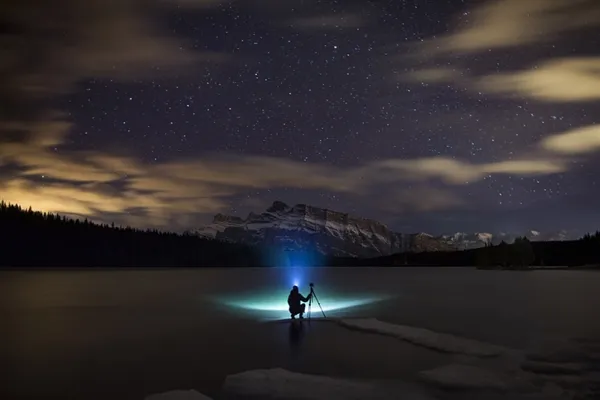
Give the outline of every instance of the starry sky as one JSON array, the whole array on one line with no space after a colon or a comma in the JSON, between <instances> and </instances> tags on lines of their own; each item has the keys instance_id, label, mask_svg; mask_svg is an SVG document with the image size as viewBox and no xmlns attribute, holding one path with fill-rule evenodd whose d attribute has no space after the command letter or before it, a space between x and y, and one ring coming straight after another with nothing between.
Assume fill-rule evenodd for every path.
<instances>
[{"instance_id":1,"label":"starry sky","mask_svg":"<svg viewBox=\"0 0 600 400\"><path fill-rule=\"evenodd\" d=\"M379 220L397 231L438 233L485 231L593 231L599 228L600 106L600 2L593 0L464 0L330 1L238 0L55 0L5 0L0 18L0 198L41 210L136 226L181 231L208 223L216 212L244 216L251 211L260 212L277 199L290 204L305 203Z\"/></svg>"}]
</instances>

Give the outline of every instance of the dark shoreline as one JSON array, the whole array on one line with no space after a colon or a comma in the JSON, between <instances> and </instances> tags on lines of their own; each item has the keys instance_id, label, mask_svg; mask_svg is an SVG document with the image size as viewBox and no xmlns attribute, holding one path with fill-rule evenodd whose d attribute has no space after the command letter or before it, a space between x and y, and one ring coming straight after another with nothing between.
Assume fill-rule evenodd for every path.
<instances>
[{"instance_id":1,"label":"dark shoreline","mask_svg":"<svg viewBox=\"0 0 600 400\"><path fill-rule=\"evenodd\" d=\"M587 235L578 240L563 241L533 242L524 237L515 239L514 243L489 244L480 248L460 250L435 250L424 248L381 256L369 255L362 257L325 255L317 251L316 243L294 243L291 249L272 238L261 244L239 243L202 238L195 235L173 233L96 224L86 220L72 220L56 215L25 210L18 206L0 202L0 221L4 234L3 249L0 255L0 269L7 269L82 269L126 269L135 270L141 268L159 269L186 268L278 268L282 266L332 267L402 267L425 268L469 267L482 269L530 270L550 269L587 270L600 268L600 231L593 235ZM380 252L386 253L394 250L389 248Z\"/></svg>"},{"instance_id":2,"label":"dark shoreline","mask_svg":"<svg viewBox=\"0 0 600 400\"><path fill-rule=\"evenodd\" d=\"M313 269L330 268L341 269L345 268L352 269L365 269L369 268L378 269L401 269L405 268L409 269L418 268L424 269L431 268L442 268L446 269L451 268L462 269L466 268L475 269L482 271L505 271L518 272L541 271L600 271L600 265L588 266L571 266L541 267L537 266L526 268L497 268L469 266L443 265L363 265L354 266L352 265L342 266L251 266L175 266L171 267L159 266L140 266L138 267L126 266L121 267L117 266L65 266L61 267L52 265L54 266L18 266L14 267L4 266L0 266L0 271L100 271L151 271L194 270L200 269L205 270L248 269L295 269L299 268L308 269Z\"/></svg>"}]
</instances>

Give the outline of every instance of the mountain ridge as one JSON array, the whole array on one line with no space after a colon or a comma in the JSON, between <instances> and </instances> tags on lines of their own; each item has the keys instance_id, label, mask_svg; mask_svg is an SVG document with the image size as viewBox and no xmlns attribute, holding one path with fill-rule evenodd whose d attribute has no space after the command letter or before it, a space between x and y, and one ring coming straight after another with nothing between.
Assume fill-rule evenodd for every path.
<instances>
[{"instance_id":1,"label":"mountain ridge","mask_svg":"<svg viewBox=\"0 0 600 400\"><path fill-rule=\"evenodd\" d=\"M216 213L212 223L193 231L196 235L246 244L276 246L289 251L314 249L323 255L365 257L380 256L403 252L442 251L461 250L482 247L488 244L497 244L502 241L510 243L518 236L524 236L532 240L568 240L568 233L564 231L546 236L534 230L521 234L500 233L496 234L485 232L467 233L461 232L445 235L432 235L425 232L411 233L396 232L380 221L301 203L291 206L277 199L263 213L250 212L246 218Z\"/></svg>"}]
</instances>

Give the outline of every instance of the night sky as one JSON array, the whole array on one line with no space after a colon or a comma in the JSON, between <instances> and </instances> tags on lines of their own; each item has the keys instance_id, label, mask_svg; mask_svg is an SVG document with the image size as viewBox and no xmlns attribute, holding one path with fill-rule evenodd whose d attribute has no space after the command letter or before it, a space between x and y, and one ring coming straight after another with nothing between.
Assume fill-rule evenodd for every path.
<instances>
[{"instance_id":1,"label":"night sky","mask_svg":"<svg viewBox=\"0 0 600 400\"><path fill-rule=\"evenodd\" d=\"M290 204L305 203L379 220L399 231L428 233L572 230L582 232L600 229L600 156L600 51L600 3L596 0L513 0L471 1L449 0L344 1L90 0L5 0L1 13L0 197L25 207L135 226L177 230L199 227L219 212L243 216L251 211L260 212L277 199Z\"/></svg>"}]
</instances>

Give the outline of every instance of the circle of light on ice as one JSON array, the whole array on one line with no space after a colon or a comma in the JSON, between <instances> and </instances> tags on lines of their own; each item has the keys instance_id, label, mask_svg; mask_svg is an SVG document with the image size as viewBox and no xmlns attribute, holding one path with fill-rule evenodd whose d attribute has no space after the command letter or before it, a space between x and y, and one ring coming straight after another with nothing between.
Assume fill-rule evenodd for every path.
<instances>
[{"instance_id":1,"label":"circle of light on ice","mask_svg":"<svg viewBox=\"0 0 600 400\"><path fill-rule=\"evenodd\" d=\"M261 296L263 297L250 296L246 299L224 299L220 301L223 304L238 310L249 312L253 314L258 314L265 318L284 318L289 317L289 307L287 303L287 294L280 296ZM369 298L356 298L352 299L336 298L332 298L320 299L322 307L324 312L341 312L380 301L382 298L367 297ZM312 313L314 317L318 316L317 311L320 311L314 303Z\"/></svg>"}]
</instances>

